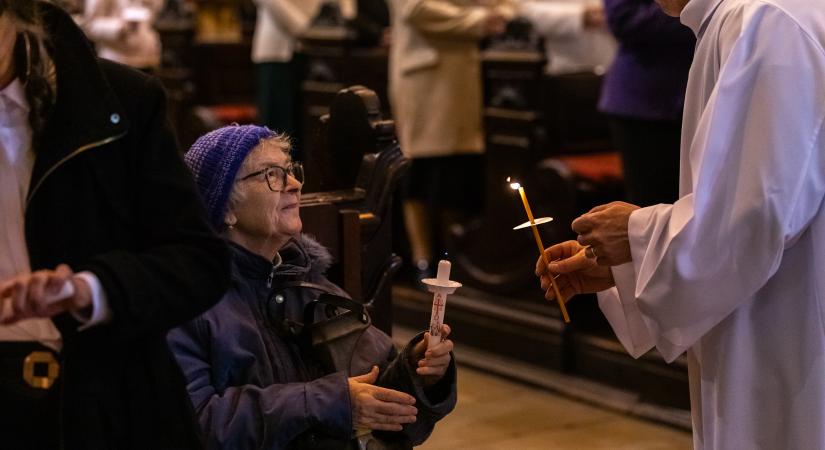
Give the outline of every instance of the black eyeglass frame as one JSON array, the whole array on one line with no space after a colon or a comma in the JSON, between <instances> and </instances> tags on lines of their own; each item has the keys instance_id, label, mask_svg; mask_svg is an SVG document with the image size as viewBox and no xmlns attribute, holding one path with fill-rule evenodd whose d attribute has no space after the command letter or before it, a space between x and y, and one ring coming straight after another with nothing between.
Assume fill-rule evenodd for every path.
<instances>
[{"instance_id":1,"label":"black eyeglass frame","mask_svg":"<svg viewBox=\"0 0 825 450\"><path fill-rule=\"evenodd\" d=\"M292 176L303 186L303 166L301 162L293 161L288 164L286 168L278 165L272 165L258 171L249 174L240 178L239 181L244 181L263 174L269 189L273 192L281 192L285 191L288 180L288 176ZM271 181L270 172L274 169L278 169L282 171L283 175L280 189L274 189ZM296 172L296 168L300 172L299 176Z\"/></svg>"}]
</instances>

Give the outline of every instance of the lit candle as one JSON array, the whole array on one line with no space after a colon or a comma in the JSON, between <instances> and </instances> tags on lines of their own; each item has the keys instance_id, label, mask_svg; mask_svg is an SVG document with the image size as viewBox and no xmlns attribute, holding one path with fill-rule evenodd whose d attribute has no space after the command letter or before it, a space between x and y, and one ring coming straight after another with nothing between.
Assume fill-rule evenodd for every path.
<instances>
[{"instance_id":1,"label":"lit candle","mask_svg":"<svg viewBox=\"0 0 825 450\"><path fill-rule=\"evenodd\" d=\"M457 288L462 286L460 283L450 280L451 263L446 260L441 260L438 265L437 277L434 279L425 279L421 282L426 285L429 291L434 294L429 331L429 337L428 348L431 348L442 341L441 331L445 311L447 296L453 293Z\"/></svg>"},{"instance_id":2,"label":"lit candle","mask_svg":"<svg viewBox=\"0 0 825 450\"><path fill-rule=\"evenodd\" d=\"M511 182L509 176L507 180L511 188L518 191L522 200L537 246L542 259L548 269L548 276L549 274L549 262L544 251L544 246L542 242L524 189L518 182ZM552 276L549 276L550 282L553 289L565 323L569 323L570 321L564 300Z\"/></svg>"}]
</instances>

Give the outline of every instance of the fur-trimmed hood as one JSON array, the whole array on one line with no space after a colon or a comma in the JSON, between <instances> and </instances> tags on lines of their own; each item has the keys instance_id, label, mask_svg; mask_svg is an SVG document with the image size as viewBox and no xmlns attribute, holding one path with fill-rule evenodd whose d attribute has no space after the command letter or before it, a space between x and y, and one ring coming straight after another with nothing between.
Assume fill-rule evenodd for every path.
<instances>
[{"instance_id":1,"label":"fur-trimmed hood","mask_svg":"<svg viewBox=\"0 0 825 450\"><path fill-rule=\"evenodd\" d=\"M301 234L289 241L279 250L280 262L269 260L237 244L230 242L233 252L233 277L237 279L263 279L274 276L279 278L286 277L295 279L312 280L323 276L333 263L333 258L328 250L310 235L306 234Z\"/></svg>"},{"instance_id":2,"label":"fur-trimmed hood","mask_svg":"<svg viewBox=\"0 0 825 450\"><path fill-rule=\"evenodd\" d=\"M288 261L287 257L291 244L303 250L304 255L303 260L308 263L309 269L309 276L312 278L325 274L334 262L330 251L320 243L311 235L302 233L299 237L286 245L280 252L284 263Z\"/></svg>"}]
</instances>

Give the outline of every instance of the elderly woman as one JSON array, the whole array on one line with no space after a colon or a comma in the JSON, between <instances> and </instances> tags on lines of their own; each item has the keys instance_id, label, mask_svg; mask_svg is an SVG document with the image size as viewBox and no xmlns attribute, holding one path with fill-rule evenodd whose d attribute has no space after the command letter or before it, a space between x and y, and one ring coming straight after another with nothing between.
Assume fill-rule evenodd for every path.
<instances>
[{"instance_id":1,"label":"elderly woman","mask_svg":"<svg viewBox=\"0 0 825 450\"><path fill-rule=\"evenodd\" d=\"M452 410L456 402L455 367L451 357L452 341L446 340L429 349L423 334L416 337L398 354L388 336L372 326L365 325L333 343L310 341L310 335L327 324L352 317L345 310L358 309L343 291L323 276L331 261L328 251L302 232L299 204L303 177L301 165L290 160L290 141L266 128L248 125L223 127L200 138L185 157L196 178L214 227L223 233L233 249L232 286L218 305L187 325L172 331L167 339L188 380L189 393L210 448L359 448L409 448L426 440L436 422ZM323 300L340 308L309 308ZM323 356L331 352L333 362ZM356 345L340 345L342 340ZM369 320L359 312L356 317Z\"/></svg>"}]
</instances>

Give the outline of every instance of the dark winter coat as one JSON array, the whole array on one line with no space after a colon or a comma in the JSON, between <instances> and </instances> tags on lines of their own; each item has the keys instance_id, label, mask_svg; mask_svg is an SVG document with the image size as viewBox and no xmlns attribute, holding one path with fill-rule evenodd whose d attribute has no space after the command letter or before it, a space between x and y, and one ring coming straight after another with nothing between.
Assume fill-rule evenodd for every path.
<instances>
[{"instance_id":1,"label":"dark winter coat","mask_svg":"<svg viewBox=\"0 0 825 450\"><path fill-rule=\"evenodd\" d=\"M25 212L25 232L32 270L49 269L67 262L75 271L89 270L99 278L112 311L111 321L80 332L76 321L67 313L54 319L62 334L61 436L63 449L183 449L200 447L197 427L186 394L184 380L165 342L168 329L186 322L211 307L222 295L229 280L229 258L225 243L210 231L193 181L181 159L164 113L165 97L159 82L137 71L96 58L88 42L67 14L55 7L41 3L57 74L57 100L38 146ZM2 436L2 448L20 448L11 443L26 436Z\"/></svg>"},{"instance_id":2,"label":"dark winter coat","mask_svg":"<svg viewBox=\"0 0 825 450\"><path fill-rule=\"evenodd\" d=\"M225 449L348 448L353 430L348 382L348 377L367 373L374 364L381 368L377 385L406 392L416 397L417 421L397 433L373 433L383 444L396 448L408 448L425 440L431 432L435 423L453 409L456 401L455 368L453 362L442 380L432 388L425 389L407 362L413 346L422 338L417 336L398 354L388 336L371 325L360 340L352 360L351 373L340 372L327 373L294 337L283 331L283 318L301 322L303 307L317 296L317 291L297 288L283 289L285 282L304 281L322 285L332 292L346 297L342 290L327 280L323 274L331 263L329 253L315 241L303 236L300 241L293 240L280 251L282 262L278 267L261 257L233 244L233 263L232 286L221 302L202 316L169 334L170 345L188 380L188 388L206 438L208 447ZM272 298L283 295L283 307L272 312Z\"/></svg>"}]
</instances>

